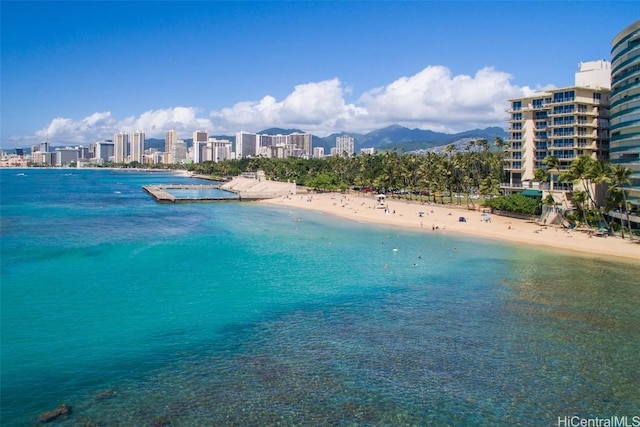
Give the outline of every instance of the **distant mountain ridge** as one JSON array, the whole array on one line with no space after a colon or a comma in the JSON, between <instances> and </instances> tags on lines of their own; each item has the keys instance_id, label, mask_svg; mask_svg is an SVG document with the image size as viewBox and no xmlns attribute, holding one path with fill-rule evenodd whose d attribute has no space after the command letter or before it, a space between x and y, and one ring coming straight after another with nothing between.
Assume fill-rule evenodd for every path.
<instances>
[{"instance_id":1,"label":"distant mountain ridge","mask_svg":"<svg viewBox=\"0 0 640 427\"><path fill-rule=\"evenodd\" d=\"M452 134L437 132L429 130L411 129L398 125L393 125L364 134L350 133L344 132L330 135L322 139L325 144L329 147L335 147L335 140L337 136L349 135L354 137L356 151L366 147L372 147L382 151L391 150L395 148L406 151L425 150L435 147L454 143L462 139L487 139L491 144L496 137L507 139L507 134L503 128L497 127L490 127L483 129L474 129Z\"/></svg>"},{"instance_id":2,"label":"distant mountain ridge","mask_svg":"<svg viewBox=\"0 0 640 427\"><path fill-rule=\"evenodd\" d=\"M407 152L411 151L430 150L436 147L455 143L461 140L478 139L486 139L492 145L496 137L507 139L508 135L502 127L488 127L484 129L475 129L451 134L419 129L411 129L398 125L392 125L363 134L348 132L335 133L325 137L312 136L312 147L324 147L326 155L336 143L336 137L346 135L353 136L356 152L363 148L373 147L378 151L384 151L396 149ZM275 135L279 134L286 135L293 133L306 133L301 129L269 128L256 133L261 134ZM163 152L165 143L164 139L154 138L148 138L145 142L146 148L155 148ZM210 135L218 139L227 139L231 141L235 151L235 135ZM192 146L192 139L184 139L188 147Z\"/></svg>"}]
</instances>

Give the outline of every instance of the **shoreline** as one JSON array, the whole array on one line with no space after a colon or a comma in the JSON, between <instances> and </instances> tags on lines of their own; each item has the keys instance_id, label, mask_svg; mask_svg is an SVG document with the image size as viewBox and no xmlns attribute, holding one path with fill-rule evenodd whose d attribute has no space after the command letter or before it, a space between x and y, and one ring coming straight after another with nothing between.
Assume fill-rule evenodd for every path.
<instances>
[{"instance_id":1,"label":"shoreline","mask_svg":"<svg viewBox=\"0 0 640 427\"><path fill-rule=\"evenodd\" d=\"M347 219L378 226L395 226L414 230L419 233L446 233L471 236L481 238L560 251L572 254L616 261L640 261L640 244L637 240L631 241L617 236L600 237L577 230L570 230L554 225L541 225L531 221L492 214L484 214L479 210L472 210L463 205L446 205L394 199L390 198L386 200L387 211L378 207L374 194L334 193L310 193L305 193L260 201L260 203L299 209L317 211ZM464 217L466 221L460 222L459 217Z\"/></svg>"}]
</instances>

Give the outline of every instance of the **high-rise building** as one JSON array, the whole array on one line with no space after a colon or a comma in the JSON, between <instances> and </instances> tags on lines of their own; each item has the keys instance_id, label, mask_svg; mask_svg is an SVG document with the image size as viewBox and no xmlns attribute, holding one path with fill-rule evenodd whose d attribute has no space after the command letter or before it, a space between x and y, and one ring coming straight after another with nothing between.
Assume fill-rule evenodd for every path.
<instances>
[{"instance_id":1,"label":"high-rise building","mask_svg":"<svg viewBox=\"0 0 640 427\"><path fill-rule=\"evenodd\" d=\"M129 134L124 132L120 132L115 134L113 139L114 145L114 163L123 163L128 162L129 150Z\"/></svg>"},{"instance_id":2,"label":"high-rise building","mask_svg":"<svg viewBox=\"0 0 640 427\"><path fill-rule=\"evenodd\" d=\"M346 135L336 137L336 148L335 152L339 155L345 155L350 156L355 153L354 138Z\"/></svg>"},{"instance_id":3,"label":"high-rise building","mask_svg":"<svg viewBox=\"0 0 640 427\"><path fill-rule=\"evenodd\" d=\"M79 146L77 147L78 151L78 158L81 159L89 159L89 148L84 146Z\"/></svg>"},{"instance_id":4,"label":"high-rise building","mask_svg":"<svg viewBox=\"0 0 640 427\"><path fill-rule=\"evenodd\" d=\"M70 147L63 147L65 148L60 147L55 149L54 153L55 157L55 165L59 167L63 166L67 166L78 161L78 155L79 153L78 148Z\"/></svg>"},{"instance_id":5,"label":"high-rise building","mask_svg":"<svg viewBox=\"0 0 640 427\"><path fill-rule=\"evenodd\" d=\"M501 186L508 193L521 191L523 188L534 187L534 170L545 169L544 160L550 156L558 157L560 168L550 170L553 190L573 190L572 183L558 183L558 176L577 158L584 155L600 160L608 160L610 90L606 80L601 77L610 67L606 60L579 63L580 69L576 75L576 81L579 85L540 92L525 97L510 100L508 152L505 168L509 180Z\"/></svg>"},{"instance_id":6,"label":"high-rise building","mask_svg":"<svg viewBox=\"0 0 640 427\"><path fill-rule=\"evenodd\" d=\"M255 134L243 131L236 133L236 143L235 152L237 158L243 158L259 156L270 158L299 157L307 157L311 155L312 139L312 135L307 133L294 133L285 135L281 134L274 135L264 134Z\"/></svg>"},{"instance_id":7,"label":"high-rise building","mask_svg":"<svg viewBox=\"0 0 640 427\"><path fill-rule=\"evenodd\" d=\"M196 142L208 142L209 137L209 133L206 129L205 131L198 130L193 132L193 144L195 145Z\"/></svg>"},{"instance_id":8,"label":"high-rise building","mask_svg":"<svg viewBox=\"0 0 640 427\"><path fill-rule=\"evenodd\" d=\"M207 148L208 141L197 141L194 139L192 150L192 157L194 163L200 163L209 160L211 160Z\"/></svg>"},{"instance_id":9,"label":"high-rise building","mask_svg":"<svg viewBox=\"0 0 640 427\"><path fill-rule=\"evenodd\" d=\"M132 134L130 146L130 162L136 162L143 163L143 157L145 145L145 134L142 130L138 130Z\"/></svg>"},{"instance_id":10,"label":"high-rise building","mask_svg":"<svg viewBox=\"0 0 640 427\"><path fill-rule=\"evenodd\" d=\"M178 141L177 136L177 132L174 130L170 130L165 132L165 153L169 153L168 162L171 163L177 163L173 158L171 154L172 152L173 154L173 148L174 144Z\"/></svg>"},{"instance_id":11,"label":"high-rise building","mask_svg":"<svg viewBox=\"0 0 640 427\"><path fill-rule=\"evenodd\" d=\"M112 140L103 140L97 142L91 145L95 145L93 157L99 165L100 164L113 160L114 154L114 144Z\"/></svg>"},{"instance_id":12,"label":"high-rise building","mask_svg":"<svg viewBox=\"0 0 640 427\"><path fill-rule=\"evenodd\" d=\"M311 149L312 145L312 135L308 133L296 133L289 134L290 143L293 147L292 157L301 157L310 156L312 153Z\"/></svg>"},{"instance_id":13,"label":"high-rise building","mask_svg":"<svg viewBox=\"0 0 640 427\"><path fill-rule=\"evenodd\" d=\"M316 158L323 158L324 156L324 147L314 147L313 150L313 157Z\"/></svg>"},{"instance_id":14,"label":"high-rise building","mask_svg":"<svg viewBox=\"0 0 640 427\"><path fill-rule=\"evenodd\" d=\"M640 206L640 21L636 21L618 34L612 42L611 59L612 66L611 85L611 114L610 123L611 127L610 150L610 162L615 165L622 165L632 170L631 181L631 187L625 188L628 192L628 200L636 206Z\"/></svg>"},{"instance_id":15,"label":"high-rise building","mask_svg":"<svg viewBox=\"0 0 640 427\"><path fill-rule=\"evenodd\" d=\"M238 159L250 157L254 157L258 154L259 140L258 135L248 132L243 131L236 133L236 149L235 147L236 156Z\"/></svg>"},{"instance_id":16,"label":"high-rise building","mask_svg":"<svg viewBox=\"0 0 640 427\"><path fill-rule=\"evenodd\" d=\"M211 153L211 160L215 162L219 162L231 159L232 143L228 140L219 140L215 138L210 138L208 143L208 147Z\"/></svg>"},{"instance_id":17,"label":"high-rise building","mask_svg":"<svg viewBox=\"0 0 640 427\"><path fill-rule=\"evenodd\" d=\"M187 148L186 144L184 140L176 140L172 145L172 151L168 154L170 162L176 164L181 164L186 160L187 156Z\"/></svg>"}]
</instances>

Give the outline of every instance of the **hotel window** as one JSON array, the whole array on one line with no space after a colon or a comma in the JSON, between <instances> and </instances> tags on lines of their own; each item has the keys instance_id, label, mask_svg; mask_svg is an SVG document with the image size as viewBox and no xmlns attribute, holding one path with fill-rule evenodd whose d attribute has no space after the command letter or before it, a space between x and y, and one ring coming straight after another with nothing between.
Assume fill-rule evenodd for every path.
<instances>
[{"instance_id":1,"label":"hotel window","mask_svg":"<svg viewBox=\"0 0 640 427\"><path fill-rule=\"evenodd\" d=\"M566 91L564 92L553 93L553 102L569 102L575 100L575 91Z\"/></svg>"},{"instance_id":2,"label":"hotel window","mask_svg":"<svg viewBox=\"0 0 640 427\"><path fill-rule=\"evenodd\" d=\"M554 106L553 111L554 114L568 114L573 113L575 109L575 105L563 105L559 106Z\"/></svg>"},{"instance_id":3,"label":"hotel window","mask_svg":"<svg viewBox=\"0 0 640 427\"><path fill-rule=\"evenodd\" d=\"M543 99L534 99L533 102L533 108L542 108L544 104L543 101Z\"/></svg>"},{"instance_id":4,"label":"hotel window","mask_svg":"<svg viewBox=\"0 0 640 427\"><path fill-rule=\"evenodd\" d=\"M574 117L572 116L563 116L559 117L554 117L553 124L556 125L569 125L574 123Z\"/></svg>"},{"instance_id":5,"label":"hotel window","mask_svg":"<svg viewBox=\"0 0 640 427\"><path fill-rule=\"evenodd\" d=\"M574 132L573 128L569 127L564 127L566 128L555 128L553 131L553 135L556 136L570 136L574 134Z\"/></svg>"},{"instance_id":6,"label":"hotel window","mask_svg":"<svg viewBox=\"0 0 640 427\"><path fill-rule=\"evenodd\" d=\"M512 104L512 109L517 111L522 109L522 102L520 101L514 101Z\"/></svg>"}]
</instances>

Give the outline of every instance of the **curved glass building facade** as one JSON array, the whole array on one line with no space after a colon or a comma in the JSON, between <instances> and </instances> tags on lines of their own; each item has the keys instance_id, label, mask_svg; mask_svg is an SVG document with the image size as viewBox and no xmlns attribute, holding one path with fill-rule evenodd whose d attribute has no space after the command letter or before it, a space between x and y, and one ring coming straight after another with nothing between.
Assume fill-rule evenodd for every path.
<instances>
[{"instance_id":1,"label":"curved glass building facade","mask_svg":"<svg viewBox=\"0 0 640 427\"><path fill-rule=\"evenodd\" d=\"M640 21L636 21L618 34L612 42L611 59L611 94L610 117L610 160L612 164L620 164L632 169L631 184L629 191L629 199L636 207L640 206Z\"/></svg>"}]
</instances>

